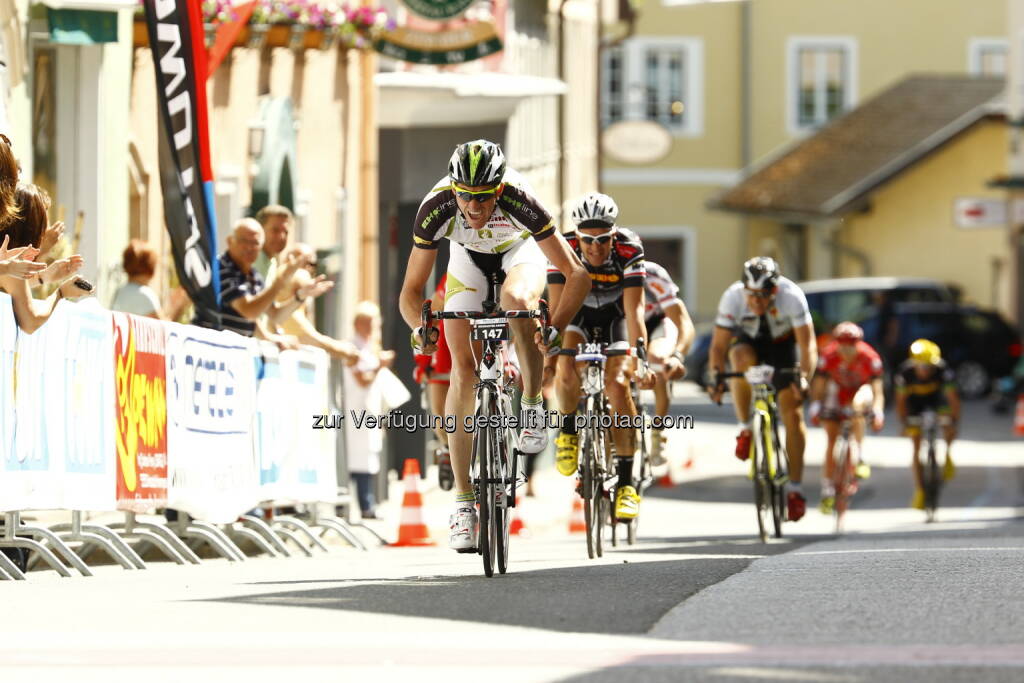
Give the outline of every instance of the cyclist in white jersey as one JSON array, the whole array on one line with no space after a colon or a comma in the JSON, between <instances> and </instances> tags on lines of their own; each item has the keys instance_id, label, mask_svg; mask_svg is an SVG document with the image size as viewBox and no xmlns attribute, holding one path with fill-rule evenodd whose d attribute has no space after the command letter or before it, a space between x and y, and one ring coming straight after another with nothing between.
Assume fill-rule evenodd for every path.
<instances>
[{"instance_id":1,"label":"cyclist in white jersey","mask_svg":"<svg viewBox=\"0 0 1024 683\"><path fill-rule=\"evenodd\" d=\"M649 345L648 356L651 367L655 370L655 416L666 417L670 406L670 381L686 377L685 358L695 338L695 329L686 307L678 295L679 289L665 269L660 265L648 259L645 263L646 273L644 284L645 290L645 323L648 334ZM662 429L652 429L651 463L656 466L664 464L665 459L662 453L664 437Z\"/></svg>"},{"instance_id":2,"label":"cyclist in white jersey","mask_svg":"<svg viewBox=\"0 0 1024 683\"><path fill-rule=\"evenodd\" d=\"M425 286L435 264L438 243L445 237L451 241L444 310L479 311L487 290L487 273L505 273L499 305L505 310L536 309L545 285L548 260L567 278L562 297L551 313L549 334L542 335L535 320L517 319L509 320L522 372L524 417L537 426L522 430L519 449L525 453L540 453L548 443L541 390L543 353L558 353L562 333L590 290L590 280L581 262L568 247L545 208L537 200L523 176L506 167L505 157L499 146L483 139L460 144L450 158L448 175L438 181L419 207L414 226L414 241L400 297L401 315L413 330L413 348L428 354L436 349L436 339L423 340L419 326ZM446 339L452 356L451 382L444 412L455 416L459 428L448 437L455 479L456 507L450 518L449 546L461 552L474 552L477 542L477 516L469 473L473 435L462 428L465 418L473 413L476 363L468 320L445 320Z\"/></svg>"},{"instance_id":3,"label":"cyclist in white jersey","mask_svg":"<svg viewBox=\"0 0 1024 683\"><path fill-rule=\"evenodd\" d=\"M743 372L755 364L769 365L779 370L799 365L800 374L798 378L776 372L774 382L786 435L786 449L790 464L787 498L787 520L796 521L804 515L807 503L801 488L806 430L801 403L808 390L807 382L817 363L817 350L812 321L805 296L796 284L780 275L776 261L766 257L754 257L743 264L742 281L734 282L721 297L709 354L709 363L715 375L707 390L716 403L724 393L724 382L717 376L725 371L726 354L734 372ZM740 431L737 438L736 457L745 461L749 455L751 440L750 418L751 388L743 377L729 380Z\"/></svg>"}]
</instances>

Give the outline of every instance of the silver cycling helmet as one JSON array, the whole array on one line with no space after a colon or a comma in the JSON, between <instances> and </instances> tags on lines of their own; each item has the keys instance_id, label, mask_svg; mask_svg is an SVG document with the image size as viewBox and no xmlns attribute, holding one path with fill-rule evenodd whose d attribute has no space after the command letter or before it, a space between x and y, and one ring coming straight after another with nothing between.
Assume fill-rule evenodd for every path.
<instances>
[{"instance_id":1,"label":"silver cycling helmet","mask_svg":"<svg viewBox=\"0 0 1024 683\"><path fill-rule=\"evenodd\" d=\"M502 180L506 170L506 159L499 145L483 139L479 139L457 145L449 163L448 171L451 181L464 186L479 186L498 185Z\"/></svg>"},{"instance_id":2,"label":"silver cycling helmet","mask_svg":"<svg viewBox=\"0 0 1024 683\"><path fill-rule=\"evenodd\" d=\"M597 228L614 226L618 215L618 208L615 202L610 196L600 193L589 193L580 198L571 212L571 217L577 228Z\"/></svg>"},{"instance_id":3,"label":"silver cycling helmet","mask_svg":"<svg viewBox=\"0 0 1024 683\"><path fill-rule=\"evenodd\" d=\"M773 258L758 256L750 259L743 264L742 275L742 282L747 289L758 291L767 291L776 287L780 277L778 265Z\"/></svg>"}]
</instances>

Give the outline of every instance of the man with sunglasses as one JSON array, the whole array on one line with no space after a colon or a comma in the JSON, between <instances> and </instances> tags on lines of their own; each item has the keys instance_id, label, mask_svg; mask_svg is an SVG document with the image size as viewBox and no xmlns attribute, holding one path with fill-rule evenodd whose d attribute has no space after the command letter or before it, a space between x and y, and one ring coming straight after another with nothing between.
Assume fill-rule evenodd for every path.
<instances>
[{"instance_id":1,"label":"man with sunglasses","mask_svg":"<svg viewBox=\"0 0 1024 683\"><path fill-rule=\"evenodd\" d=\"M715 375L707 388L713 401L719 402L726 386L719 375L725 371L726 354L734 372L743 372L755 365L770 365L776 369L774 382L786 435L786 449L790 464L787 498L788 521L798 521L806 512L806 500L801 487L806 429L802 408L808 380L817 364L817 350L812 321L805 295L796 284L781 275L775 261L767 257L754 257L743 264L742 279L729 287L721 297L709 354L709 363ZM728 380L740 429L735 452L738 459L745 460L749 457L751 442L750 408L751 388L743 377ZM799 364L799 377L778 372Z\"/></svg>"},{"instance_id":2,"label":"man with sunglasses","mask_svg":"<svg viewBox=\"0 0 1024 683\"><path fill-rule=\"evenodd\" d=\"M618 208L611 196L592 192L578 200L571 215L578 232L567 240L571 249L582 259L592 282L590 293L566 330L565 347L574 350L580 343L591 341L590 330L601 329L601 341L614 347L628 347L641 338L646 343L647 333L644 323L644 251L639 238L629 230L616 227ZM578 464L578 437L575 417L580 391L580 380L574 356L562 354L556 361L555 383L562 420L561 432L557 438L556 465L561 475L570 476L576 473ZM612 426L613 449L618 473L614 515L624 521L638 516L640 497L633 483L633 466L636 447L634 429ZM607 360L605 391L614 414L633 416L637 414L630 390L630 380L634 372L633 357L613 356ZM563 274L556 269L548 268L549 295L553 303L561 302L567 288ZM653 376L648 375L642 380L647 389L653 387Z\"/></svg>"},{"instance_id":3,"label":"man with sunglasses","mask_svg":"<svg viewBox=\"0 0 1024 683\"><path fill-rule=\"evenodd\" d=\"M449 162L448 175L440 180L421 203L414 225L414 241L400 297L401 315L413 330L412 341L415 350L428 355L436 350L437 339L423 339L419 326L425 285L433 269L440 240L447 237L451 244L444 306L447 311L479 311L487 291L487 274L495 272L504 274L500 304L506 310L537 308L545 285L545 271L549 260L566 278L562 301L552 306L549 332L543 336L534 319L509 320L522 372L524 428L521 433L520 450L526 454L542 452L547 443L541 388L544 352L558 352L562 332L588 293L591 284L583 267L555 226L551 216L534 195L525 178L507 166L501 147L484 139L459 144ZM448 439L455 478L456 508L450 518L449 546L460 552L475 552L477 541L477 518L474 493L469 477L472 436L460 427ZM446 339L452 356L450 383L445 409L461 426L473 410L476 365L468 320L445 320Z\"/></svg>"}]
</instances>

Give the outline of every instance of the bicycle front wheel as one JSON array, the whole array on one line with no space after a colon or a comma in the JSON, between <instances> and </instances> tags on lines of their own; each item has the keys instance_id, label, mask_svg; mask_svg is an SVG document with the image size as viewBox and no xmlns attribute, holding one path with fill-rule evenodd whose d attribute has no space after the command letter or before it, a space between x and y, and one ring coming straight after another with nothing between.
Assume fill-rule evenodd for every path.
<instances>
[{"instance_id":1,"label":"bicycle front wheel","mask_svg":"<svg viewBox=\"0 0 1024 683\"><path fill-rule=\"evenodd\" d=\"M754 422L754 432L753 437L755 445L755 456L753 483L754 489L754 499L756 510L759 534L762 543L767 542L767 521L768 509L772 501L768 456L768 451L765 440L767 436L763 416L759 415Z\"/></svg>"},{"instance_id":2,"label":"bicycle front wheel","mask_svg":"<svg viewBox=\"0 0 1024 683\"><path fill-rule=\"evenodd\" d=\"M497 566L500 574L506 574L509 554L510 522L511 515L509 510L511 486L515 474L511 471L510 454L509 446L504 429L490 430L494 438L493 463L494 478L501 481L495 483L496 495L494 521L493 525L497 555Z\"/></svg>"},{"instance_id":3,"label":"bicycle front wheel","mask_svg":"<svg viewBox=\"0 0 1024 683\"><path fill-rule=\"evenodd\" d=\"M928 446L927 460L922 472L926 516L928 522L934 522L938 503L940 489L942 481L940 467L939 469L935 443L931 442Z\"/></svg>"}]
</instances>

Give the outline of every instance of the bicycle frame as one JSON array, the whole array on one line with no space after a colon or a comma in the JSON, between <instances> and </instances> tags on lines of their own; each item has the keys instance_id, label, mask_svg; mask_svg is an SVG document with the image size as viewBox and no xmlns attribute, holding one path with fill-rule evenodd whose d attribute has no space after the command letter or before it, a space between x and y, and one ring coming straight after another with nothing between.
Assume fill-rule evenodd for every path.
<instances>
[{"instance_id":1,"label":"bicycle frame","mask_svg":"<svg viewBox=\"0 0 1024 683\"><path fill-rule=\"evenodd\" d=\"M525 481L524 462L519 457L518 433L513 429L512 386L505 381L503 354L504 343L510 339L509 318L541 318L543 327L547 325L547 304L542 300L539 310L501 310L497 304L501 275L493 272L487 275L488 289L481 311L444 311L431 313L429 301L424 302L421 316L425 338L429 338L431 321L442 319L467 319L471 326L471 339L481 342L481 351L477 366L477 379L474 412L475 428L470 463L470 479L474 486L480 513L477 552L482 555L485 573L489 577L493 576L495 560L500 573L506 573L509 547L510 507L515 507L517 486Z\"/></svg>"}]
</instances>

